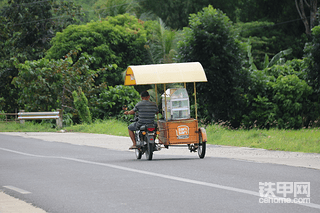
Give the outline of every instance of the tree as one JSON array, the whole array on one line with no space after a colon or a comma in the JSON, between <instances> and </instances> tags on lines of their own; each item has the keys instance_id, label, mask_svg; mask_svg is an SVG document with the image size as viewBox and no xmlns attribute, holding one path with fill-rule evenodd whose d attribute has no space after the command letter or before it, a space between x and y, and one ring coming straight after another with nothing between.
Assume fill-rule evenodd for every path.
<instances>
[{"instance_id":1,"label":"tree","mask_svg":"<svg viewBox=\"0 0 320 213\"><path fill-rule=\"evenodd\" d=\"M318 7L317 6L317 0L310 0L309 3L305 0L295 0L295 4L298 12L302 20L305 27L306 33L307 35L311 35L311 30L314 26L315 24ZM308 22L307 16L305 12L305 8L304 5L305 5L309 8L310 12L310 22Z\"/></svg>"},{"instance_id":2,"label":"tree","mask_svg":"<svg viewBox=\"0 0 320 213\"><path fill-rule=\"evenodd\" d=\"M136 0L106 0L108 1L103 0L99 0L95 3L94 8L95 8L95 12L99 17L100 18L104 18L108 16L116 16L121 14L130 13L134 13L137 7L139 7L138 2L137 4Z\"/></svg>"},{"instance_id":3,"label":"tree","mask_svg":"<svg viewBox=\"0 0 320 213\"><path fill-rule=\"evenodd\" d=\"M264 59L266 54L270 57L272 57L278 52L280 47L283 46L281 41L283 34L277 30L271 27L275 24L274 23L266 22L250 22L244 23L240 22L235 24L235 32L240 42L247 43L249 40L249 43L252 47L252 55L256 65L260 68L263 66Z\"/></svg>"},{"instance_id":4,"label":"tree","mask_svg":"<svg viewBox=\"0 0 320 213\"><path fill-rule=\"evenodd\" d=\"M55 33L64 29L67 25L75 23L77 17L81 16L80 7L73 4L73 2L44 1L24 0L9 0L8 5L2 9L1 14L5 19L4 20L3 25L10 30L10 33L14 38L11 44L17 55L19 53L25 55L21 57L25 60L35 60L43 57L45 51L49 49L51 40L55 35Z\"/></svg>"},{"instance_id":5,"label":"tree","mask_svg":"<svg viewBox=\"0 0 320 213\"><path fill-rule=\"evenodd\" d=\"M239 109L241 109L241 101L239 92L246 86L242 85L247 81L247 74L241 68L241 63L243 55L240 46L235 40L232 33L232 23L228 17L220 10L210 6L195 14L191 14L189 24L190 28L184 28L183 32L184 38L179 43L179 58L183 62L199 61L204 68L209 83L198 83L197 90L199 94L199 109L201 117L211 121L216 120L233 121L235 126L239 120Z\"/></svg>"},{"instance_id":6,"label":"tree","mask_svg":"<svg viewBox=\"0 0 320 213\"><path fill-rule=\"evenodd\" d=\"M320 94L320 26L317 26L312 29L312 40L311 42L306 44L305 52L308 65L309 65L307 70L309 83L314 89L316 93Z\"/></svg>"},{"instance_id":7,"label":"tree","mask_svg":"<svg viewBox=\"0 0 320 213\"><path fill-rule=\"evenodd\" d=\"M103 119L106 118L117 118L123 120L129 120L127 116L123 114L122 106L126 106L129 109L133 109L134 107L141 99L139 93L131 86L118 85L114 87L111 86L104 88L98 96L96 100L93 100L96 104L91 108L95 118Z\"/></svg>"},{"instance_id":8,"label":"tree","mask_svg":"<svg viewBox=\"0 0 320 213\"><path fill-rule=\"evenodd\" d=\"M176 53L176 39L176 31L170 30L160 18L159 17L157 21L149 21L145 22L145 27L149 34L147 44L147 49L151 59L151 64L172 63L173 59Z\"/></svg>"},{"instance_id":9,"label":"tree","mask_svg":"<svg viewBox=\"0 0 320 213\"><path fill-rule=\"evenodd\" d=\"M243 111L242 125L246 128L282 128L289 129L294 128L296 129L308 126L310 120L308 120L310 116L314 115L314 111L311 111L312 103L310 105L310 94L312 93L312 89L305 81L305 74L303 71L307 66L303 60L295 59L282 64L280 60L275 64L262 70L253 70L250 75L251 83L248 91L244 96L247 104ZM278 59L274 56L274 60Z\"/></svg>"},{"instance_id":10,"label":"tree","mask_svg":"<svg viewBox=\"0 0 320 213\"><path fill-rule=\"evenodd\" d=\"M77 109L80 119L82 123L92 123L92 119L90 111L88 105L88 100L85 95L82 91L80 87L79 86L78 91L73 91L72 94L74 102L75 108Z\"/></svg>"},{"instance_id":11,"label":"tree","mask_svg":"<svg viewBox=\"0 0 320 213\"><path fill-rule=\"evenodd\" d=\"M306 44L305 50L305 58L307 66L305 70L307 74L307 83L312 87L314 91L310 100L312 103L310 108L310 112L314 112L315 113L309 115L308 119L312 122L319 120L320 114L320 59L320 26L317 26L312 29L312 40L311 42Z\"/></svg>"},{"instance_id":12,"label":"tree","mask_svg":"<svg viewBox=\"0 0 320 213\"><path fill-rule=\"evenodd\" d=\"M72 55L78 55L77 51L71 51L62 59L57 60L41 59L34 61L26 61L24 64L20 63L15 64L19 72L18 77L15 77L13 81L14 85L20 89L19 98L19 104L27 111L50 111L54 109L68 109L69 112L74 112L74 105L72 97L72 92L81 88L81 89L89 99L94 97L99 90L99 88L94 87L94 79L97 77L98 73L89 69L88 65L94 61L94 58L90 57L86 54L82 54L77 61L72 61ZM101 85L102 88L105 85Z\"/></svg>"},{"instance_id":13,"label":"tree","mask_svg":"<svg viewBox=\"0 0 320 213\"><path fill-rule=\"evenodd\" d=\"M0 30L1 34L0 45L0 97L4 97L6 104L5 111L14 111L18 106L16 102L19 91L11 84L14 77L18 75L18 71L13 62L17 60L17 61L22 63L26 60L37 60L44 56L44 52L50 48L50 41L57 31L61 30L71 23L75 23L77 17L81 16L80 7L75 5L70 1L66 2L50 1L18 0L9 0L7 5L2 8L0 12Z\"/></svg>"},{"instance_id":14,"label":"tree","mask_svg":"<svg viewBox=\"0 0 320 213\"><path fill-rule=\"evenodd\" d=\"M216 8L220 9L229 15L231 19L236 20L237 6L239 1L229 0L220 1L218 0L174 0L176 1L168 0L162 0L158 1L150 0L139 1L143 11L151 11L154 13L164 21L166 25L173 29L181 29L184 27L188 26L188 20L189 14L199 12L203 7L207 7L210 4Z\"/></svg>"},{"instance_id":15,"label":"tree","mask_svg":"<svg viewBox=\"0 0 320 213\"><path fill-rule=\"evenodd\" d=\"M52 42L52 46L47 53L46 58L51 59L59 59L71 50L78 49L80 53L85 53L95 58L95 61L90 65L90 69L95 70L102 68L105 68L98 79L96 79L96 83L107 82L110 87L119 84L123 84L122 73L129 65L141 64L145 64L147 53L145 48L146 38L146 32L144 28L143 23L133 16L126 14L114 17L109 17L102 21L92 22L85 25L70 25L62 32L57 34Z\"/></svg>"}]
</instances>

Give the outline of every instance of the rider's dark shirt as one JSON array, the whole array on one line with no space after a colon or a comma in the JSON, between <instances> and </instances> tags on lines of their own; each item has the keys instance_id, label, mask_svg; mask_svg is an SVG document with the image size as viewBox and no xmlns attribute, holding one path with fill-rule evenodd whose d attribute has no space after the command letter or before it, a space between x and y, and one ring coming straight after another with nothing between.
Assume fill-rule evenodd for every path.
<instances>
[{"instance_id":1,"label":"rider's dark shirt","mask_svg":"<svg viewBox=\"0 0 320 213\"><path fill-rule=\"evenodd\" d=\"M158 111L158 109L156 103L145 100L143 100L136 104L136 105L133 110L136 112L138 112L138 125L141 125L150 123L154 123L155 115Z\"/></svg>"}]
</instances>

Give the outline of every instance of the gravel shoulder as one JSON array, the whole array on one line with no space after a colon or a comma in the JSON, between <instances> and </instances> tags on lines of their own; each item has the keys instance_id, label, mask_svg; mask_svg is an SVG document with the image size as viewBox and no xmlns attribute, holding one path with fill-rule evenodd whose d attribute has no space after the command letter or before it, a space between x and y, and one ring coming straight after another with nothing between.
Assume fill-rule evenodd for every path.
<instances>
[{"instance_id":1,"label":"gravel shoulder","mask_svg":"<svg viewBox=\"0 0 320 213\"><path fill-rule=\"evenodd\" d=\"M270 163L309 168L320 169L320 154L312 153L289 152L279 151L274 151L244 147L238 147L214 145L207 144L206 157L213 157L228 158L242 160L265 163ZM68 143L76 145L92 146L111 149L115 150L132 152L134 151L128 149L132 144L129 137L124 137L100 134L65 132L64 133L58 132L51 133L37 132L6 132L0 134L4 134L29 138L33 138L51 142L59 142ZM154 154L173 155L197 156L197 153L190 153L186 147L169 147L169 149L164 149Z\"/></svg>"}]
</instances>

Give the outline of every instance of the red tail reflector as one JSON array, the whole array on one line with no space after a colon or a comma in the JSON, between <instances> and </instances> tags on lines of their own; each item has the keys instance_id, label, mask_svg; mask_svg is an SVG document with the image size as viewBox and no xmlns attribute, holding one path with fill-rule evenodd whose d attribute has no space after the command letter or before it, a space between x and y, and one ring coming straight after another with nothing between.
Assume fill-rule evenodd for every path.
<instances>
[{"instance_id":1,"label":"red tail reflector","mask_svg":"<svg viewBox=\"0 0 320 213\"><path fill-rule=\"evenodd\" d=\"M154 128L147 128L149 132L150 131L154 131L156 129Z\"/></svg>"},{"instance_id":2,"label":"red tail reflector","mask_svg":"<svg viewBox=\"0 0 320 213\"><path fill-rule=\"evenodd\" d=\"M150 138L150 140L155 140L152 138Z\"/></svg>"}]
</instances>

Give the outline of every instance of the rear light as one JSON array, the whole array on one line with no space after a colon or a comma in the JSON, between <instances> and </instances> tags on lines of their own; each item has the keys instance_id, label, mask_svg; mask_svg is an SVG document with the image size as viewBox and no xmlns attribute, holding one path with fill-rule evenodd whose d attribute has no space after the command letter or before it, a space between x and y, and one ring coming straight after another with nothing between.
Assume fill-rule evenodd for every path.
<instances>
[{"instance_id":1,"label":"rear light","mask_svg":"<svg viewBox=\"0 0 320 213\"><path fill-rule=\"evenodd\" d=\"M147 128L149 132L150 130L150 132L155 130L155 128Z\"/></svg>"},{"instance_id":2,"label":"rear light","mask_svg":"<svg viewBox=\"0 0 320 213\"><path fill-rule=\"evenodd\" d=\"M155 140L152 138L150 138L150 140Z\"/></svg>"}]
</instances>

